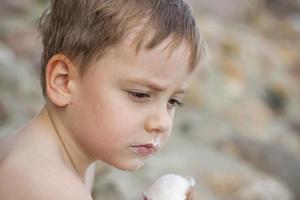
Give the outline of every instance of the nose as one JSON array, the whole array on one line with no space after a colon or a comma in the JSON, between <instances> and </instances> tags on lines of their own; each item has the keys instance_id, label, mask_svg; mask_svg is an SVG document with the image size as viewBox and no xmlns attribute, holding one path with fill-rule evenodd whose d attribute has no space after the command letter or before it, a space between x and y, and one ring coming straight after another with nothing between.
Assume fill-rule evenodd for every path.
<instances>
[{"instance_id":1,"label":"nose","mask_svg":"<svg viewBox=\"0 0 300 200\"><path fill-rule=\"evenodd\" d=\"M156 112L148 116L145 122L145 130L150 133L164 133L169 132L172 126L173 118L173 114L168 112L167 110L157 110Z\"/></svg>"}]
</instances>

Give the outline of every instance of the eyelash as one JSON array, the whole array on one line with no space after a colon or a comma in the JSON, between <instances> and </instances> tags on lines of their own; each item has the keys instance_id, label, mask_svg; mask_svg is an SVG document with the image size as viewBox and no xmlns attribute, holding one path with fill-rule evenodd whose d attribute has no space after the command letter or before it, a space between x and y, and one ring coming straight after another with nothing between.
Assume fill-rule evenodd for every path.
<instances>
[{"instance_id":1,"label":"eyelash","mask_svg":"<svg viewBox=\"0 0 300 200\"><path fill-rule=\"evenodd\" d=\"M145 100L145 98L149 98L151 97L149 93L142 92L132 91L128 91L128 94L132 97L133 97L135 101L140 102L146 101ZM171 108L176 106L181 107L184 105L181 101L177 100L178 99L171 98L168 103L171 105Z\"/></svg>"},{"instance_id":2,"label":"eyelash","mask_svg":"<svg viewBox=\"0 0 300 200\"><path fill-rule=\"evenodd\" d=\"M172 107L176 106L181 107L184 105L182 102L176 99L171 99L170 98L169 103L171 103ZM173 101L173 103L170 102Z\"/></svg>"},{"instance_id":3,"label":"eyelash","mask_svg":"<svg viewBox=\"0 0 300 200\"><path fill-rule=\"evenodd\" d=\"M150 94L143 92L132 91L128 91L129 95L137 100L141 101L142 99L146 98L150 98Z\"/></svg>"}]
</instances>

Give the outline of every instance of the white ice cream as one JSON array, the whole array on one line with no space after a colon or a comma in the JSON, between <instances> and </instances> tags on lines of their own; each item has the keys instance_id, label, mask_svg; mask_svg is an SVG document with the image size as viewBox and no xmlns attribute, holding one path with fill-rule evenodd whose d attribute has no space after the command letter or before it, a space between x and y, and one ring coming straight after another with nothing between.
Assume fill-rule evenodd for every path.
<instances>
[{"instance_id":1,"label":"white ice cream","mask_svg":"<svg viewBox=\"0 0 300 200\"><path fill-rule=\"evenodd\" d=\"M184 177L179 175L173 174L168 174L161 177L151 185L149 189L144 193L145 199L150 200L185 200L186 198L186 194L189 189L194 186L195 182L195 180L191 177Z\"/></svg>"}]
</instances>

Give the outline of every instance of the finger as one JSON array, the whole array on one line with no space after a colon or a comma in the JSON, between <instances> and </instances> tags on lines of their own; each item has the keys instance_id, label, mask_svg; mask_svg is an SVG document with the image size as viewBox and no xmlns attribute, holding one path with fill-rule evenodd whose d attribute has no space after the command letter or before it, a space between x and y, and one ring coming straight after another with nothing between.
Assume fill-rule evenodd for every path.
<instances>
[{"instance_id":1,"label":"finger","mask_svg":"<svg viewBox=\"0 0 300 200\"><path fill-rule=\"evenodd\" d=\"M190 187L186 194L186 200L193 200L193 189L191 188Z\"/></svg>"}]
</instances>

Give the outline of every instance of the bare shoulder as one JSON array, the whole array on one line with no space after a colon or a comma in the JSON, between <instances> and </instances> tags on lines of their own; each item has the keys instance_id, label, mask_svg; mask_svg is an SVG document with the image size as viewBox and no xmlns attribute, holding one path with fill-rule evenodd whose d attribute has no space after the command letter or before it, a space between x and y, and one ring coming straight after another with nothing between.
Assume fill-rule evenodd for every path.
<instances>
[{"instance_id":1,"label":"bare shoulder","mask_svg":"<svg viewBox=\"0 0 300 200\"><path fill-rule=\"evenodd\" d=\"M19 166L13 161L4 163L0 166L0 199L13 200L21 199L24 200L41 200L39 199L50 200L68 199L77 200L92 200L90 193L83 183L74 175L70 172L65 169L57 167L51 167L37 166L23 165Z\"/></svg>"},{"instance_id":2,"label":"bare shoulder","mask_svg":"<svg viewBox=\"0 0 300 200\"><path fill-rule=\"evenodd\" d=\"M83 200L92 200L91 194L82 182L70 171L63 165L54 164L50 161L44 162L37 161L32 158L28 157L25 160L24 156L10 155L5 158L7 159L2 159L0 163L0 199L11 200L41 200L39 199L48 200L58 200L62 199Z\"/></svg>"}]
</instances>

